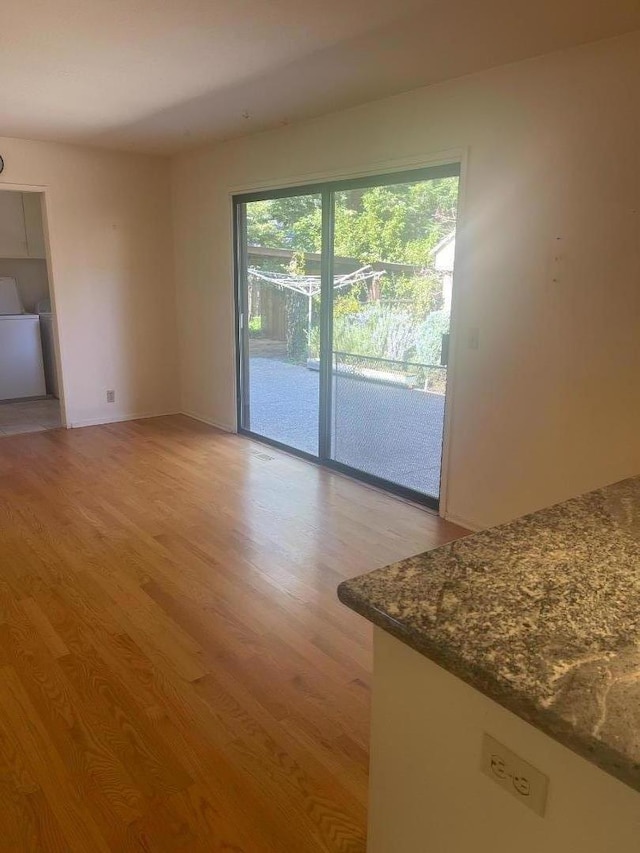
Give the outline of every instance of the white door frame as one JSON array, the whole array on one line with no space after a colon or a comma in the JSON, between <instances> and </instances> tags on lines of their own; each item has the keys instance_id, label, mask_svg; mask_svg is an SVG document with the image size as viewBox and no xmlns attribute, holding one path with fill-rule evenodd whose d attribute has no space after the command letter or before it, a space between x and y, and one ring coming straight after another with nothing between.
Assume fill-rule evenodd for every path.
<instances>
[{"instance_id":1,"label":"white door frame","mask_svg":"<svg viewBox=\"0 0 640 853\"><path fill-rule=\"evenodd\" d=\"M32 185L11 183L0 180L0 191L9 191L25 193L39 193L41 197L42 221L45 249L45 259L47 270L49 292L54 320L53 324L54 336L54 352L59 390L60 411L62 426L68 427L65 382L63 366L62 350L58 325L58 309L54 270L51 247L49 222L50 218L49 189L46 185Z\"/></svg>"}]
</instances>

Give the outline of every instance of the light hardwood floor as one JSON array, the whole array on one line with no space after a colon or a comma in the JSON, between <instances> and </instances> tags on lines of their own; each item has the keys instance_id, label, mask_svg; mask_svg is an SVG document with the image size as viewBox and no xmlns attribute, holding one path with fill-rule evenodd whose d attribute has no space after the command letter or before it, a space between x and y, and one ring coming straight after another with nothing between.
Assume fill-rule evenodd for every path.
<instances>
[{"instance_id":1,"label":"light hardwood floor","mask_svg":"<svg viewBox=\"0 0 640 853\"><path fill-rule=\"evenodd\" d=\"M464 531L416 507L246 439L219 432L178 416L113 425L0 438L0 850L5 851L244 851L248 853L305 853L365 850L371 634L369 624L339 604L334 591L340 580L450 540Z\"/></svg>"}]
</instances>

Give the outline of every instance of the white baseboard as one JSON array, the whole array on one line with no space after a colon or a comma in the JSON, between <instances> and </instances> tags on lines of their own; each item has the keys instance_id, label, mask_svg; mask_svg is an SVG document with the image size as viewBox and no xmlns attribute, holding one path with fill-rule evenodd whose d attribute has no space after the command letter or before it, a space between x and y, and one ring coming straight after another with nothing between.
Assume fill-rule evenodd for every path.
<instances>
[{"instance_id":1,"label":"white baseboard","mask_svg":"<svg viewBox=\"0 0 640 853\"><path fill-rule=\"evenodd\" d=\"M117 415L107 417L103 416L94 418L78 419L80 420L70 419L67 423L67 428L71 429L114 423L174 415L181 413L177 410L160 412L130 413L121 413Z\"/></svg>"},{"instance_id":2,"label":"white baseboard","mask_svg":"<svg viewBox=\"0 0 640 853\"><path fill-rule=\"evenodd\" d=\"M94 418L70 419L66 427L70 429L136 420L141 419L146 419L180 414L223 431L231 433L236 433L235 429L227 424L223 424L206 417L190 411L183 411L175 410L160 412L147 412L121 413L117 415L107 417L103 416Z\"/></svg>"},{"instance_id":3,"label":"white baseboard","mask_svg":"<svg viewBox=\"0 0 640 853\"><path fill-rule=\"evenodd\" d=\"M214 420L191 411L182 410L180 414L202 423L206 424L225 432L232 433L236 433L235 428L227 424L223 424Z\"/></svg>"},{"instance_id":4,"label":"white baseboard","mask_svg":"<svg viewBox=\"0 0 640 853\"><path fill-rule=\"evenodd\" d=\"M450 513L445 513L442 517L446 520L452 523L465 528L475 533L487 528L479 524L468 519L465 519Z\"/></svg>"}]
</instances>

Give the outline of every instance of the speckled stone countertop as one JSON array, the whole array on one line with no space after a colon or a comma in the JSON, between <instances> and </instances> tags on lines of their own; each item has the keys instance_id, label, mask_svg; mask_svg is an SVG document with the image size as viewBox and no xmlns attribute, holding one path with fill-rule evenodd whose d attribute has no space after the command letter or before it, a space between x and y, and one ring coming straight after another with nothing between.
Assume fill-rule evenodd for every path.
<instances>
[{"instance_id":1,"label":"speckled stone countertop","mask_svg":"<svg viewBox=\"0 0 640 853\"><path fill-rule=\"evenodd\" d=\"M640 476L604 488L342 583L337 592L343 603L600 768L640 791Z\"/></svg>"}]
</instances>

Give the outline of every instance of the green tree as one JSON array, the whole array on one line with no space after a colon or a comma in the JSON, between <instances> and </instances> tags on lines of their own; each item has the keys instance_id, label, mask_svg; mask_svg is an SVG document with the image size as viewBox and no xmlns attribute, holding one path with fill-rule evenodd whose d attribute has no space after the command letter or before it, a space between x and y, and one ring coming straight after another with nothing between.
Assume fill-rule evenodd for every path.
<instances>
[{"instance_id":1,"label":"green tree","mask_svg":"<svg viewBox=\"0 0 640 853\"><path fill-rule=\"evenodd\" d=\"M431 263L431 252L435 245L455 227L458 185L458 178L443 178L434 180L336 192L335 231L335 251L337 256L354 258L363 263L390 262L427 266ZM247 205L247 235L249 244L274 248L286 248L306 252L321 252L321 195L314 194L252 202Z\"/></svg>"},{"instance_id":2,"label":"green tree","mask_svg":"<svg viewBox=\"0 0 640 853\"><path fill-rule=\"evenodd\" d=\"M431 262L431 253L436 244L455 227L456 217L458 178L444 178L436 180L371 188L365 191L347 191L336 194L335 241L336 255L354 257L366 263L391 262L428 266Z\"/></svg>"},{"instance_id":3,"label":"green tree","mask_svg":"<svg viewBox=\"0 0 640 853\"><path fill-rule=\"evenodd\" d=\"M247 240L249 245L273 248L285 248L306 252L319 251L321 242L321 197L317 195L306 195L294 197L264 200L247 203Z\"/></svg>"},{"instance_id":4,"label":"green tree","mask_svg":"<svg viewBox=\"0 0 640 853\"><path fill-rule=\"evenodd\" d=\"M361 281L336 295L334 309L336 339L341 338L340 345L363 354L369 349L382 356L406 359L414 350L431 363L439 358L437 351L446 322L440 314L442 307L442 280L434 268L433 248L455 228L458 196L458 178L452 177L335 192L335 256L354 259L356 265L399 264L401 269L389 269L369 292ZM322 246L322 202L320 193L250 202L247 206L247 237L249 245L288 250L293 254L284 258L273 257L261 259L260 264L264 270L298 273L312 272L304 261L307 253L320 253ZM286 298L287 338L290 359L302 360L304 352L304 299L291 291ZM380 300L385 310L368 310ZM404 329L396 342L391 332ZM407 331L412 326L417 336L416 341Z\"/></svg>"}]
</instances>

